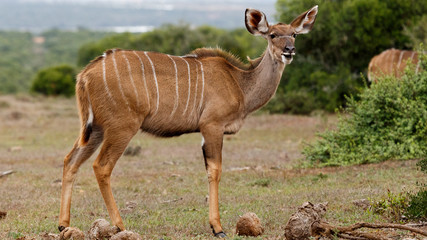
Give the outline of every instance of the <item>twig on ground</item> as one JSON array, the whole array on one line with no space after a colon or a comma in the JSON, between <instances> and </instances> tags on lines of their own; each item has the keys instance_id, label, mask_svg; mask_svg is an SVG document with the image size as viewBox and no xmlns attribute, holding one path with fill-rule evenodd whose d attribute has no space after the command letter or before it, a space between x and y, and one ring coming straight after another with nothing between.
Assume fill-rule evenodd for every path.
<instances>
[{"instance_id":1,"label":"twig on ground","mask_svg":"<svg viewBox=\"0 0 427 240\"><path fill-rule=\"evenodd\" d=\"M15 170L7 170L9 171L5 171L0 173L0 177L5 177L3 176L9 175L15 172L13 171Z\"/></svg>"},{"instance_id":2,"label":"twig on ground","mask_svg":"<svg viewBox=\"0 0 427 240\"><path fill-rule=\"evenodd\" d=\"M312 226L313 232L320 235L331 236L335 234L344 238L349 239L358 239L381 240L389 240L390 238L374 235L367 233L356 232L355 230L362 228L376 228L374 229L383 228L392 228L396 229L407 230L427 237L427 232L420 229L398 224L385 223L381 224L365 223L366 222L357 223L347 227L339 227L333 226L326 222L320 221L322 222L315 222ZM353 238L357 236L359 238Z\"/></svg>"},{"instance_id":3,"label":"twig on ground","mask_svg":"<svg viewBox=\"0 0 427 240\"><path fill-rule=\"evenodd\" d=\"M339 237L344 239L357 240L393 240L380 232L372 233L360 231L355 231L362 228L380 229L385 228L389 228L409 231L423 236L427 236L427 231L407 225L388 223L368 223L364 222L358 223L345 227L334 226L323 220L323 217L326 212L326 205L318 204L314 204L307 202L297 209L299 210L291 216L285 228L285 236L287 240L293 240L308 239L311 237L318 237L315 239L321 239L325 238L332 239L335 237ZM416 226L424 226L423 224L419 224Z\"/></svg>"},{"instance_id":4,"label":"twig on ground","mask_svg":"<svg viewBox=\"0 0 427 240\"><path fill-rule=\"evenodd\" d=\"M180 198L169 200L162 201L162 203L170 203L179 201L183 199L182 197Z\"/></svg>"}]
</instances>

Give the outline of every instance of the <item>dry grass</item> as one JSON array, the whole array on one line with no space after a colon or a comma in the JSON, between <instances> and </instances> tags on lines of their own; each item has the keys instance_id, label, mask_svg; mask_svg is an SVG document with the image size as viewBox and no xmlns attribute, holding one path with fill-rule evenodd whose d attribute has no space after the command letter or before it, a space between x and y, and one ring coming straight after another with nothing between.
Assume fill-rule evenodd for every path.
<instances>
[{"instance_id":1,"label":"dry grass","mask_svg":"<svg viewBox=\"0 0 427 240\"><path fill-rule=\"evenodd\" d=\"M239 215L254 211L260 218L266 231L261 239L283 239L283 230L289 216L305 201L320 202L329 202L328 221L332 223L350 224L359 221L384 221L380 217L359 209L351 204L352 200L364 198L378 199L386 195L388 189L393 192L409 191L415 188L415 182L426 178L422 173L416 170L415 161L393 161L380 164L340 168L300 169L296 167L301 163L301 151L304 141L312 141L316 132L336 123L336 116L303 117L299 116L272 116L261 115L249 117L240 133L234 136L227 136L224 141L223 162L223 173L220 185L220 210L224 229L231 238L242 239L233 232ZM0 179L0 211L7 211L7 217L0 220L0 239L14 239L20 236L38 237L42 232L56 232L60 200L60 183L63 157L67 154L79 132L79 121L76 111L74 100L57 98L40 98L24 96L0 96L0 172L12 169L17 172ZM208 221L207 182L200 146L200 134L189 134L177 138L161 139L139 133L131 142L130 146L142 146L140 156L122 156L113 173L113 191L128 229L139 233L146 239L206 239L211 237ZM97 217L109 219L91 167L92 158L80 170L75 186L73 195L71 224L86 232L92 223ZM126 205L134 205L133 209Z\"/></svg>"}]
</instances>

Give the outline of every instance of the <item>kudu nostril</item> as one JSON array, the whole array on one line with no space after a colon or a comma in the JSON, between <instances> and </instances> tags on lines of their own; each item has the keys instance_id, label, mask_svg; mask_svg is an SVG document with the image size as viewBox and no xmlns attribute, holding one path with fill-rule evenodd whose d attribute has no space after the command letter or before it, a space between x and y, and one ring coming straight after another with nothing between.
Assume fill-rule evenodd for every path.
<instances>
[{"instance_id":1,"label":"kudu nostril","mask_svg":"<svg viewBox=\"0 0 427 240\"><path fill-rule=\"evenodd\" d=\"M296 52L295 51L295 47L293 46L286 46L285 48L285 52L290 53Z\"/></svg>"}]
</instances>

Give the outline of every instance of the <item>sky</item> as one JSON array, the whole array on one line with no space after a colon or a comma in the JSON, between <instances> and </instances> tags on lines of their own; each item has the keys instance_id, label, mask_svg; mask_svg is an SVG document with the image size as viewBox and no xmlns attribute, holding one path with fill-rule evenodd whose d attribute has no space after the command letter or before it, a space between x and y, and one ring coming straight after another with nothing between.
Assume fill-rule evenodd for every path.
<instances>
[{"instance_id":1,"label":"sky","mask_svg":"<svg viewBox=\"0 0 427 240\"><path fill-rule=\"evenodd\" d=\"M275 4L276 0L158 0L0 0L0 30L15 30L36 32L54 28L56 29L71 30L81 28L86 28L94 30L128 29L151 29L169 23L175 24L181 22L188 23L195 26L202 25L211 25L220 28L231 28L244 27L244 12L246 8L254 8L259 9L266 13L270 21L274 22Z\"/></svg>"}]
</instances>

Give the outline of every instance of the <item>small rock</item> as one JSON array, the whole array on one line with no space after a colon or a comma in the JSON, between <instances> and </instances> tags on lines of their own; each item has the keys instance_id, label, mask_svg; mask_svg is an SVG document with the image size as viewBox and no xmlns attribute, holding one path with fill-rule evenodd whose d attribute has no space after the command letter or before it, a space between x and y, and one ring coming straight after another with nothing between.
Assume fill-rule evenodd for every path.
<instances>
[{"instance_id":1,"label":"small rock","mask_svg":"<svg viewBox=\"0 0 427 240\"><path fill-rule=\"evenodd\" d=\"M128 214L134 212L137 206L137 202L133 201L128 201L127 203L126 201L126 206L125 208L120 210L122 214Z\"/></svg>"},{"instance_id":2,"label":"small rock","mask_svg":"<svg viewBox=\"0 0 427 240\"><path fill-rule=\"evenodd\" d=\"M368 209L370 206L370 201L366 199L360 199L358 200L353 200L352 203L353 204L358 207L362 208L364 210Z\"/></svg>"},{"instance_id":3,"label":"small rock","mask_svg":"<svg viewBox=\"0 0 427 240\"><path fill-rule=\"evenodd\" d=\"M261 235L264 231L263 226L262 228L260 220L255 213L249 212L244 214L244 215L240 217L236 225L236 233L241 236L256 236L254 237Z\"/></svg>"},{"instance_id":4,"label":"small rock","mask_svg":"<svg viewBox=\"0 0 427 240\"><path fill-rule=\"evenodd\" d=\"M7 212L0 211L0 219L2 219L6 217L7 216Z\"/></svg>"},{"instance_id":5,"label":"small rock","mask_svg":"<svg viewBox=\"0 0 427 240\"><path fill-rule=\"evenodd\" d=\"M111 237L110 240L142 240L142 237L137 233L133 233L135 232L125 230L125 231L120 232Z\"/></svg>"},{"instance_id":6,"label":"small rock","mask_svg":"<svg viewBox=\"0 0 427 240\"><path fill-rule=\"evenodd\" d=\"M123 155L128 156L135 156L139 155L141 151L141 147L140 146L136 146L134 147L130 146L128 147L127 147L124 153L123 154Z\"/></svg>"},{"instance_id":7,"label":"small rock","mask_svg":"<svg viewBox=\"0 0 427 240\"><path fill-rule=\"evenodd\" d=\"M88 238L91 240L99 240L108 239L118 232L121 231L115 226L111 226L109 222L104 219L98 219L93 222L91 227L88 232Z\"/></svg>"},{"instance_id":8,"label":"small rock","mask_svg":"<svg viewBox=\"0 0 427 240\"><path fill-rule=\"evenodd\" d=\"M14 146L9 148L9 152L17 152L22 151L22 147L20 146Z\"/></svg>"},{"instance_id":9,"label":"small rock","mask_svg":"<svg viewBox=\"0 0 427 240\"><path fill-rule=\"evenodd\" d=\"M84 234L80 229L73 227L67 227L61 232L59 236L59 240L84 240L85 238Z\"/></svg>"}]
</instances>

